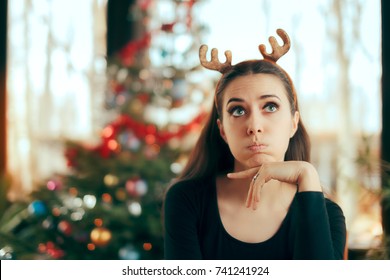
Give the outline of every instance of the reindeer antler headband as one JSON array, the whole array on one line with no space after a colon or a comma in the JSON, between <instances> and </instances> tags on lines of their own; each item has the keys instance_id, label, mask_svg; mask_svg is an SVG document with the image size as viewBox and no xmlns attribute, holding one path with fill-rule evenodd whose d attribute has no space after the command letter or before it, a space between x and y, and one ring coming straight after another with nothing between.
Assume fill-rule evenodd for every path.
<instances>
[{"instance_id":1,"label":"reindeer antler headband","mask_svg":"<svg viewBox=\"0 0 390 280\"><path fill-rule=\"evenodd\" d=\"M282 38L284 44L281 46L277 43L276 38L272 36L268 38L272 48L272 53L266 53L266 47L264 44L260 44L259 47L260 52L264 58L264 60L275 62L285 54L287 53L290 48L290 40L288 34L282 29L277 29L276 33ZM231 67L232 55L231 51L225 51L226 62L222 63L218 60L218 50L214 48L211 51L211 60L209 61L207 60L206 55L208 49L207 45L201 45L199 52L199 56L201 64L206 68L212 70L216 70L223 74L228 71Z\"/></svg>"}]
</instances>

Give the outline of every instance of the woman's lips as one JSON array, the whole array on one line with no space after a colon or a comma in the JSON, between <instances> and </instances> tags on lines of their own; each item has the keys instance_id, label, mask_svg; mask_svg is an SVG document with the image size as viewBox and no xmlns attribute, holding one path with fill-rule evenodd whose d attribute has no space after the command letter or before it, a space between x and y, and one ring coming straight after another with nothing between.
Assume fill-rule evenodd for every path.
<instances>
[{"instance_id":1,"label":"woman's lips","mask_svg":"<svg viewBox=\"0 0 390 280\"><path fill-rule=\"evenodd\" d=\"M267 146L264 144L253 144L255 145L251 145L247 148L251 151L254 152L260 152L264 150Z\"/></svg>"}]
</instances>

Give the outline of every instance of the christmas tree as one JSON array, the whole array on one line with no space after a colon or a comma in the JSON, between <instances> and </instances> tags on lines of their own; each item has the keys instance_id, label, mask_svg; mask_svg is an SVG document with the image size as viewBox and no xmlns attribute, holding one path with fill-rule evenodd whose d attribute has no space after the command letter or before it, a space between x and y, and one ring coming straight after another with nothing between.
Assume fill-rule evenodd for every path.
<instances>
[{"instance_id":1,"label":"christmas tree","mask_svg":"<svg viewBox=\"0 0 390 280\"><path fill-rule=\"evenodd\" d=\"M207 108L202 108L210 88L198 66L197 53L204 27L193 20L193 10L199 1L162 1L140 0L130 4L128 17L134 29L132 39L116 53L107 59L107 80L106 109L110 119L101 130L98 145L67 141L65 154L69 169L66 174L54 174L36 191L31 194L31 202L16 204L3 215L0 225L0 257L17 259L32 258L77 259L163 259L162 205L164 194L171 180L180 172L202 124L203 116Z\"/></svg>"}]
</instances>

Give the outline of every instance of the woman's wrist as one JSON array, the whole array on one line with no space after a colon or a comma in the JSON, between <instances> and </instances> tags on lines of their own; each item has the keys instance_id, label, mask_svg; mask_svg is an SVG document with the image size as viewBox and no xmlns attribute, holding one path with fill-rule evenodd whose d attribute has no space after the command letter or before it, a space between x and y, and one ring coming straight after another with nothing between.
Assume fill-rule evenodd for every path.
<instances>
[{"instance_id":1,"label":"woman's wrist","mask_svg":"<svg viewBox=\"0 0 390 280\"><path fill-rule=\"evenodd\" d=\"M301 162L302 166L301 167L300 174L298 178L298 192L300 192L317 191L322 192L321 184L320 183L319 176L316 169L315 169L313 165L307 162Z\"/></svg>"}]
</instances>

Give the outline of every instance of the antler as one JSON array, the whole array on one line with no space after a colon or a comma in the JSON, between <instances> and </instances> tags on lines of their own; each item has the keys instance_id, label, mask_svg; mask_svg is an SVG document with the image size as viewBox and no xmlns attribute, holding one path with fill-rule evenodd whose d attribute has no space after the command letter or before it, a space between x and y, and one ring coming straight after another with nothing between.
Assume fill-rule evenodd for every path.
<instances>
[{"instance_id":1,"label":"antler","mask_svg":"<svg viewBox=\"0 0 390 280\"><path fill-rule=\"evenodd\" d=\"M206 68L212 70L216 70L223 74L228 69L231 67L232 55L231 51L225 51L226 62L222 63L220 62L218 58L218 50L214 48L211 51L211 61L207 61L206 54L208 49L207 45L202 45L199 50L199 56L201 64Z\"/></svg>"},{"instance_id":2,"label":"antler","mask_svg":"<svg viewBox=\"0 0 390 280\"><path fill-rule=\"evenodd\" d=\"M282 29L277 29L276 33L281 37L284 43L283 46L279 45L276 40L273 36L269 37L269 41L272 47L272 53L267 53L266 50L266 46L263 44L259 45L259 49L264 58L264 59L268 59L273 61L275 62L281 57L285 54L287 53L290 48L290 39L287 33Z\"/></svg>"}]
</instances>

